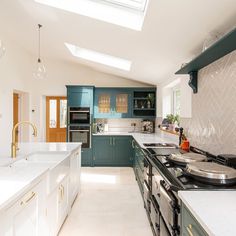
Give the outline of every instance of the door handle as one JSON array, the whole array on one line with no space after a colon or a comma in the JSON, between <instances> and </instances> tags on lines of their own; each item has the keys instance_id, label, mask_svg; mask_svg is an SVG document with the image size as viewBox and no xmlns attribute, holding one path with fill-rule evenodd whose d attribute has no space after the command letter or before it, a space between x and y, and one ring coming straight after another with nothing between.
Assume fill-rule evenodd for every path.
<instances>
[{"instance_id":1,"label":"door handle","mask_svg":"<svg viewBox=\"0 0 236 236\"><path fill-rule=\"evenodd\" d=\"M28 196L30 197L25 200L22 200L20 204L20 205L24 205L31 201L35 196L37 194L34 192L32 192L30 196Z\"/></svg>"},{"instance_id":2,"label":"door handle","mask_svg":"<svg viewBox=\"0 0 236 236\"><path fill-rule=\"evenodd\" d=\"M113 138L113 146L115 146L115 138Z\"/></svg>"},{"instance_id":3,"label":"door handle","mask_svg":"<svg viewBox=\"0 0 236 236\"><path fill-rule=\"evenodd\" d=\"M112 138L110 136L110 145L112 145Z\"/></svg>"}]
</instances>

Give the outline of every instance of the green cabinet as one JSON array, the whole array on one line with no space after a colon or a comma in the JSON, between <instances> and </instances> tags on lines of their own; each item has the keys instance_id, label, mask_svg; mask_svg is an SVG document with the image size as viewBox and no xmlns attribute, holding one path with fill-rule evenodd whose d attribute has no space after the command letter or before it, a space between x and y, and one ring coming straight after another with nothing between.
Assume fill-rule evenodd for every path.
<instances>
[{"instance_id":1,"label":"green cabinet","mask_svg":"<svg viewBox=\"0 0 236 236\"><path fill-rule=\"evenodd\" d=\"M114 157L114 165L117 166L132 166L133 160L133 155L132 142L132 138L127 136L113 136L113 143L114 147L113 151Z\"/></svg>"},{"instance_id":2,"label":"green cabinet","mask_svg":"<svg viewBox=\"0 0 236 236\"><path fill-rule=\"evenodd\" d=\"M90 148L82 148L81 155L81 166L92 166L92 149Z\"/></svg>"},{"instance_id":3,"label":"green cabinet","mask_svg":"<svg viewBox=\"0 0 236 236\"><path fill-rule=\"evenodd\" d=\"M96 137L93 137L93 162L94 166L112 166L114 162L113 151L113 142L112 137L106 136L98 137L94 136Z\"/></svg>"},{"instance_id":4,"label":"green cabinet","mask_svg":"<svg viewBox=\"0 0 236 236\"><path fill-rule=\"evenodd\" d=\"M93 112L93 99L94 87L92 86L75 86L69 85L65 87L67 87L67 91L68 107L90 107L90 114L94 113Z\"/></svg>"},{"instance_id":5,"label":"green cabinet","mask_svg":"<svg viewBox=\"0 0 236 236\"><path fill-rule=\"evenodd\" d=\"M181 236L187 236L191 235L198 236L206 236L208 235L197 221L194 217L189 211L186 206L182 203L181 208Z\"/></svg>"},{"instance_id":6,"label":"green cabinet","mask_svg":"<svg viewBox=\"0 0 236 236\"><path fill-rule=\"evenodd\" d=\"M131 92L129 89L115 88L97 88L95 89L94 110L94 118L127 118L131 117Z\"/></svg>"},{"instance_id":7,"label":"green cabinet","mask_svg":"<svg viewBox=\"0 0 236 236\"><path fill-rule=\"evenodd\" d=\"M132 147L133 145L134 153L134 158L133 167L136 179L142 195L143 193L144 175L144 155L142 151L140 146L133 140Z\"/></svg>"},{"instance_id":8,"label":"green cabinet","mask_svg":"<svg viewBox=\"0 0 236 236\"><path fill-rule=\"evenodd\" d=\"M133 160L132 138L128 136L94 136L93 139L93 165L96 166L132 166Z\"/></svg>"},{"instance_id":9,"label":"green cabinet","mask_svg":"<svg viewBox=\"0 0 236 236\"><path fill-rule=\"evenodd\" d=\"M145 118L154 119L156 116L156 89L154 88L141 88L137 89L134 89L132 95L132 117L141 118Z\"/></svg>"}]
</instances>

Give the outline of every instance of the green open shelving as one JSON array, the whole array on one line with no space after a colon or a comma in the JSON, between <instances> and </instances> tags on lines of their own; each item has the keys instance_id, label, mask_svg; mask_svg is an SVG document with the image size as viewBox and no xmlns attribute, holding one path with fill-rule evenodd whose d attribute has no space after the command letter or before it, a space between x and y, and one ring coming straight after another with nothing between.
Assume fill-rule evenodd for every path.
<instances>
[{"instance_id":1,"label":"green open shelving","mask_svg":"<svg viewBox=\"0 0 236 236\"><path fill-rule=\"evenodd\" d=\"M208 65L228 54L236 49L236 28L224 36L210 47L203 52L190 62L176 72L175 74L188 74L190 75L190 79L189 83L190 87L192 87L194 93L197 93L197 85L198 71Z\"/></svg>"}]
</instances>

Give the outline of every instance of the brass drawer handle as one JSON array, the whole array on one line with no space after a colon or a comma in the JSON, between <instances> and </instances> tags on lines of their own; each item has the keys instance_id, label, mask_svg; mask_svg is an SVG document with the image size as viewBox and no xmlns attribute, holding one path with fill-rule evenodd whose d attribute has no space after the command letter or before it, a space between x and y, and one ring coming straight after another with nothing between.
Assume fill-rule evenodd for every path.
<instances>
[{"instance_id":1,"label":"brass drawer handle","mask_svg":"<svg viewBox=\"0 0 236 236\"><path fill-rule=\"evenodd\" d=\"M186 228L189 235L190 236L194 236L194 234L192 232L192 225L190 223Z\"/></svg>"},{"instance_id":2,"label":"brass drawer handle","mask_svg":"<svg viewBox=\"0 0 236 236\"><path fill-rule=\"evenodd\" d=\"M32 192L30 196L28 196L30 197L25 200L22 200L20 204L20 205L24 205L31 201L35 196L37 194L34 192Z\"/></svg>"}]
</instances>

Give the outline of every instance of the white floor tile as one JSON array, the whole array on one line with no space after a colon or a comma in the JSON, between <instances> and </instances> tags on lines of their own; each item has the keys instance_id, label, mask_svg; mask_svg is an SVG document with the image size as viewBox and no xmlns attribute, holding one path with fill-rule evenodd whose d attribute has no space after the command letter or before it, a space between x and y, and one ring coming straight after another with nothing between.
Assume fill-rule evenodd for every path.
<instances>
[{"instance_id":1,"label":"white floor tile","mask_svg":"<svg viewBox=\"0 0 236 236\"><path fill-rule=\"evenodd\" d=\"M102 168L95 167L97 168L82 168L82 188L81 193L77 198L72 209L71 213L65 222L58 236L152 236L152 234L143 204L142 198L138 188L132 168L100 167Z\"/></svg>"}]
</instances>

